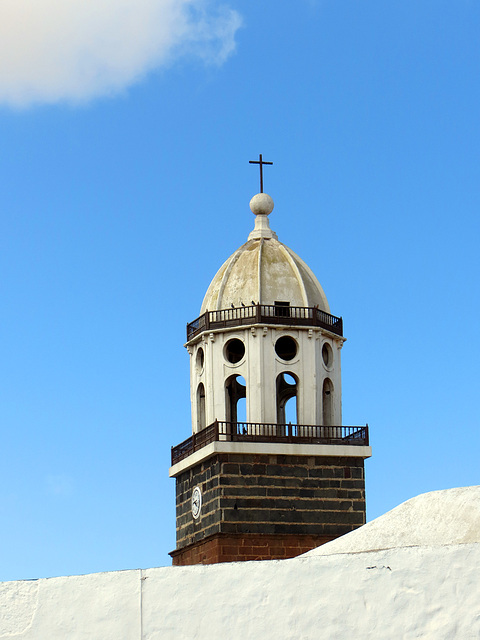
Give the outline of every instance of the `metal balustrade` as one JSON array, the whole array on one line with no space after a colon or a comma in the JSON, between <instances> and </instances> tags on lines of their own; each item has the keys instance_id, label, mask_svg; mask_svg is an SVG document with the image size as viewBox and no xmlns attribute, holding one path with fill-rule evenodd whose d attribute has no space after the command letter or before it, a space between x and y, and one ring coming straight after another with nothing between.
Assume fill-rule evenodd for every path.
<instances>
[{"instance_id":1,"label":"metal balustrade","mask_svg":"<svg viewBox=\"0 0 480 640\"><path fill-rule=\"evenodd\" d=\"M187 325L187 342L204 331L223 328L254 324L278 324L292 326L302 326L321 327L341 336L343 335L343 321L341 317L334 316L315 307L295 307L275 305L258 305L244 306L214 311L208 311L192 322Z\"/></svg>"},{"instance_id":2,"label":"metal balustrade","mask_svg":"<svg viewBox=\"0 0 480 640\"><path fill-rule=\"evenodd\" d=\"M369 442L368 424L364 427L352 426L330 426L262 423L234 422L216 421L210 425L192 436L180 444L172 448L172 465L176 464L193 453L216 441L285 443L304 444L343 445L368 446Z\"/></svg>"}]
</instances>

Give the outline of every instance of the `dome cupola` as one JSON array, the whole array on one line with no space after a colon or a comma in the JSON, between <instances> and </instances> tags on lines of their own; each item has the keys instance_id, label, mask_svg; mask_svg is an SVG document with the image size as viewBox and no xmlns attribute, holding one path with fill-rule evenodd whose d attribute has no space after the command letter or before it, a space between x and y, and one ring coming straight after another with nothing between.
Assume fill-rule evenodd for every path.
<instances>
[{"instance_id":1,"label":"dome cupola","mask_svg":"<svg viewBox=\"0 0 480 640\"><path fill-rule=\"evenodd\" d=\"M273 305L280 302L291 307L305 307L316 308L330 314L328 302L322 287L313 273L303 260L287 246L278 240L276 233L270 228L268 215L273 211L274 204L272 199L268 194L260 193L251 198L250 207L255 216L255 225L246 242L226 260L213 279L205 295L200 313L254 304Z\"/></svg>"}]
</instances>

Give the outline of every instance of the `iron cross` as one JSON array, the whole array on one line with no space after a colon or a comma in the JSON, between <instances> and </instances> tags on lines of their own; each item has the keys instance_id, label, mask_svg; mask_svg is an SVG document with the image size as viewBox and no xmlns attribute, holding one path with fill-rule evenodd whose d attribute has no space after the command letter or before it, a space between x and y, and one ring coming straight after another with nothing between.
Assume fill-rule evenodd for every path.
<instances>
[{"instance_id":1,"label":"iron cross","mask_svg":"<svg viewBox=\"0 0 480 640\"><path fill-rule=\"evenodd\" d=\"M259 154L259 161L249 161L249 163L254 164L259 164L260 172L260 193L263 193L263 165L273 165L273 162L271 162L263 161L262 156L262 154Z\"/></svg>"}]
</instances>

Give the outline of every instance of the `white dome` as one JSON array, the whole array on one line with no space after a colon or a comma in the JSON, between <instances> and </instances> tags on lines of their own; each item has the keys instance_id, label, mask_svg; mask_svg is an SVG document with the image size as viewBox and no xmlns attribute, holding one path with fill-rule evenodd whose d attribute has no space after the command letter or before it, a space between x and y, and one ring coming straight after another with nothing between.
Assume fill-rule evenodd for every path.
<instances>
[{"instance_id":1,"label":"white dome","mask_svg":"<svg viewBox=\"0 0 480 640\"><path fill-rule=\"evenodd\" d=\"M250 234L247 242L230 256L215 275L207 291L202 304L200 315L206 312L234 307L249 306L253 304L272 305L277 301L287 302L293 307L317 307L321 310L330 313L328 302L324 292L315 275L300 257L278 240L276 234L269 228L268 215L273 208L273 202L268 194L259 194L251 200L251 209L256 215L255 228Z\"/></svg>"}]
</instances>

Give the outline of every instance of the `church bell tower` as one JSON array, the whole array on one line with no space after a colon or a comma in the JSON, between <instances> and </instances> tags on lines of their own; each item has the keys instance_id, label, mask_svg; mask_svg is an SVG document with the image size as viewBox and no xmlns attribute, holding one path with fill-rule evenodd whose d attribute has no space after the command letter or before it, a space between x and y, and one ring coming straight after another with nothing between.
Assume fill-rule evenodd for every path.
<instances>
[{"instance_id":1,"label":"church bell tower","mask_svg":"<svg viewBox=\"0 0 480 640\"><path fill-rule=\"evenodd\" d=\"M172 449L170 476L176 478L176 550L171 553L174 565L286 558L296 556L365 524L364 459L371 457L367 427L341 426L341 351L344 341L342 319L331 314L327 299L316 277L301 258L279 241L268 220L274 206L272 198L264 193L261 180L261 192L249 202L256 221L247 241L221 266L207 290L198 318L187 325L187 349L190 356L192 436Z\"/></svg>"}]
</instances>

